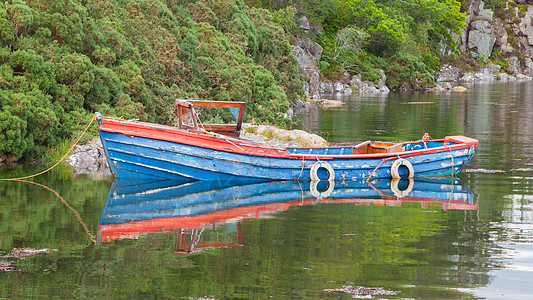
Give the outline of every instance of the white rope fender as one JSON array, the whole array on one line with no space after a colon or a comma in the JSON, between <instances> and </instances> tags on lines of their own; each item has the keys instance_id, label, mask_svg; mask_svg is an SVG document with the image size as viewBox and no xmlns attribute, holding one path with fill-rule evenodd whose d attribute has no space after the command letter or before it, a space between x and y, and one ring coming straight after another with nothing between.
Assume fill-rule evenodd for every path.
<instances>
[{"instance_id":1,"label":"white rope fender","mask_svg":"<svg viewBox=\"0 0 533 300\"><path fill-rule=\"evenodd\" d=\"M399 197L399 198L407 196L412 190L414 185L414 181L411 177L407 179L408 184L406 189L402 190L399 189L399 185L400 179L395 178L391 180L391 187L390 185L391 190L395 196Z\"/></svg>"},{"instance_id":2,"label":"white rope fender","mask_svg":"<svg viewBox=\"0 0 533 300\"><path fill-rule=\"evenodd\" d=\"M318 181L322 180L318 177L318 171L320 168L324 168L328 172L328 176L327 180L330 181L334 181L335 179L335 174L334 170L331 165L327 162L323 161L316 161L310 169L310 177L312 181Z\"/></svg>"},{"instance_id":3,"label":"white rope fender","mask_svg":"<svg viewBox=\"0 0 533 300\"><path fill-rule=\"evenodd\" d=\"M318 200L319 199L323 199L329 197L333 191L335 186L335 182L333 181L328 181L328 188L324 191L322 192L318 191L318 183L321 181L316 181L314 180L310 182L310 191L313 197L314 197Z\"/></svg>"},{"instance_id":4,"label":"white rope fender","mask_svg":"<svg viewBox=\"0 0 533 300\"><path fill-rule=\"evenodd\" d=\"M414 169L411 163L407 160L403 158L399 158L392 163L391 168L391 177L394 179L398 179L402 177L399 174L399 167L401 166L405 166L408 170L408 178L413 178L414 176Z\"/></svg>"}]
</instances>

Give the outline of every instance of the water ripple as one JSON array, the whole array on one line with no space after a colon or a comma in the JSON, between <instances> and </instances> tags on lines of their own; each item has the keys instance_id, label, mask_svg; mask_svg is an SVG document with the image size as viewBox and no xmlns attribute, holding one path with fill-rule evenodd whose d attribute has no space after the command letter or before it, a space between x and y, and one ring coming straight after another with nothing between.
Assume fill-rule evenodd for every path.
<instances>
[{"instance_id":1,"label":"water ripple","mask_svg":"<svg viewBox=\"0 0 533 300\"><path fill-rule=\"evenodd\" d=\"M505 173L505 171L503 170L498 170L480 169L466 169L462 172L469 173Z\"/></svg>"}]
</instances>

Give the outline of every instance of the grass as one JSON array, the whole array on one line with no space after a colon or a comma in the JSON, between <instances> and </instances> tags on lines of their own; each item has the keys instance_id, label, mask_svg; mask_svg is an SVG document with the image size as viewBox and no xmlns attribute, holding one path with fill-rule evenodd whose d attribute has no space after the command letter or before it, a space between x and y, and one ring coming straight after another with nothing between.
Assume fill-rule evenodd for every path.
<instances>
[{"instance_id":1,"label":"grass","mask_svg":"<svg viewBox=\"0 0 533 300\"><path fill-rule=\"evenodd\" d=\"M42 164L51 164L55 163L61 159L67 152L72 146L72 141L71 139L67 139L63 141L58 145L54 147L48 147L41 159Z\"/></svg>"}]
</instances>

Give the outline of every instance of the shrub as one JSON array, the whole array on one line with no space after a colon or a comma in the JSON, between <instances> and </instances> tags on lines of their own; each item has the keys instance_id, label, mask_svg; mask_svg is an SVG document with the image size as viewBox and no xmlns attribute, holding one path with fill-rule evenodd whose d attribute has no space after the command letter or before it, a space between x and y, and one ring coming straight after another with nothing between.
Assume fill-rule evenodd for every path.
<instances>
[{"instance_id":1,"label":"shrub","mask_svg":"<svg viewBox=\"0 0 533 300\"><path fill-rule=\"evenodd\" d=\"M22 159L40 156L45 149L73 136L92 116L94 112L169 124L172 120L171 112L176 98L203 98L222 101L233 100L248 102L247 117L259 123L275 123L281 127L291 123L283 117L291 101L299 98L303 93L296 60L284 30L267 10L247 7L242 0L182 1L143 0L122 2L94 1L59 1L29 2L14 0L0 4L0 134L0 154L3 158ZM277 15L279 21L289 30L295 30L294 11L287 7L284 15Z\"/></svg>"}]
</instances>

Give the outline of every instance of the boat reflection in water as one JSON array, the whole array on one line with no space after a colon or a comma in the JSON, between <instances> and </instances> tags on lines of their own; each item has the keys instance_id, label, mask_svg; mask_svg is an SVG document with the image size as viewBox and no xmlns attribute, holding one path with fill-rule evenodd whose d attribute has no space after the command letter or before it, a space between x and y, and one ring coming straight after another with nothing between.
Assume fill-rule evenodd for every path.
<instances>
[{"instance_id":1,"label":"boat reflection in water","mask_svg":"<svg viewBox=\"0 0 533 300\"><path fill-rule=\"evenodd\" d=\"M403 202L420 202L423 208L428 208L431 203L441 203L442 209L477 210L477 205L473 199L473 195L460 180L447 178L432 181L394 180L386 179L370 181L330 182L326 181L310 182L278 181L274 182L234 185L230 182L200 181L183 183L172 181L145 182L121 180L114 182L110 189L98 228L98 241L103 242L115 239L134 238L152 232L177 232L176 253L188 253L212 247L243 246L243 237L240 223L241 219L267 217L273 212L287 210L292 206L315 205L319 203L345 203L388 206L401 206ZM224 239L201 241L209 236L206 230L219 229L222 225L224 230L233 232Z\"/></svg>"}]
</instances>

